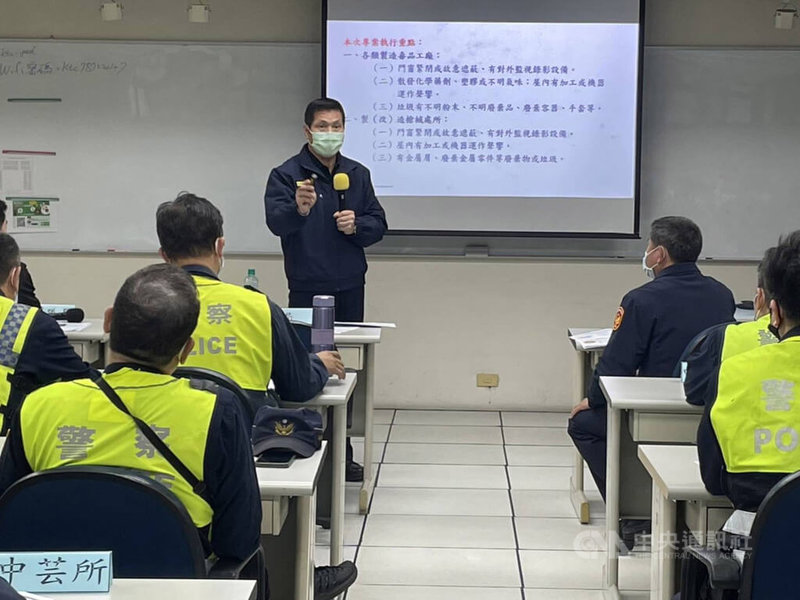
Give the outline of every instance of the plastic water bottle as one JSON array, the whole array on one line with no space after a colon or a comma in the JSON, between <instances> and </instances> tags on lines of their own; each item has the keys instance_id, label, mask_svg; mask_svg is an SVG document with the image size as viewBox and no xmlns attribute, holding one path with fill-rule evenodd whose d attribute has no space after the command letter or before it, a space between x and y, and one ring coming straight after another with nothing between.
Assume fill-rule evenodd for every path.
<instances>
[{"instance_id":1,"label":"plastic water bottle","mask_svg":"<svg viewBox=\"0 0 800 600\"><path fill-rule=\"evenodd\" d=\"M311 339L312 352L317 353L323 351L331 351L335 349L334 340L335 300L334 296L321 295L313 296L312 307L312 316Z\"/></svg>"},{"instance_id":2,"label":"plastic water bottle","mask_svg":"<svg viewBox=\"0 0 800 600\"><path fill-rule=\"evenodd\" d=\"M255 269L251 268L252 269L248 269L247 274L244 280L244 286L248 286L253 288L258 289L259 285L259 281L255 274Z\"/></svg>"}]
</instances>

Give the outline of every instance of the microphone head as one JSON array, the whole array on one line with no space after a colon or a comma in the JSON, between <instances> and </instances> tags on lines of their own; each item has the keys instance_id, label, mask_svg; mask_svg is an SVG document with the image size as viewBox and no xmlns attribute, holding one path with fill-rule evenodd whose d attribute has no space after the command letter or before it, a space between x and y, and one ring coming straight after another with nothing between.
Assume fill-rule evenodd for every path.
<instances>
[{"instance_id":1,"label":"microphone head","mask_svg":"<svg viewBox=\"0 0 800 600\"><path fill-rule=\"evenodd\" d=\"M65 314L67 322L76 323L84 321L84 311L79 308L72 308L66 310Z\"/></svg>"},{"instance_id":2,"label":"microphone head","mask_svg":"<svg viewBox=\"0 0 800 600\"><path fill-rule=\"evenodd\" d=\"M345 173L336 173L333 178L333 186L336 191L345 191L349 189L350 185L349 176Z\"/></svg>"}]
</instances>

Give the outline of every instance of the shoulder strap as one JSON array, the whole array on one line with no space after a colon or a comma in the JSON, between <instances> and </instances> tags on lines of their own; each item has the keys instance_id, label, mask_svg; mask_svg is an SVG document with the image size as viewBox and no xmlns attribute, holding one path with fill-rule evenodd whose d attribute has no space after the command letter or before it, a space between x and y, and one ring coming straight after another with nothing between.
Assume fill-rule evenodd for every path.
<instances>
[{"instance_id":1,"label":"shoulder strap","mask_svg":"<svg viewBox=\"0 0 800 600\"><path fill-rule=\"evenodd\" d=\"M204 482L199 480L145 422L132 414L116 392L109 385L101 375L92 380L115 406L119 410L129 415L133 420L140 431L160 454L184 479L191 487L194 492L209 504L213 501Z\"/></svg>"}]
</instances>

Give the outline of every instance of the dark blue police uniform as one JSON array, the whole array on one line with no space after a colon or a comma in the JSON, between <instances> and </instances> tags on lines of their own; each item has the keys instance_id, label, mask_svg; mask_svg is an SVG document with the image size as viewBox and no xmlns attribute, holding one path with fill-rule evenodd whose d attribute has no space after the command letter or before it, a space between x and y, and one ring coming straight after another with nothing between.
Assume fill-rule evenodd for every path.
<instances>
[{"instance_id":1,"label":"dark blue police uniform","mask_svg":"<svg viewBox=\"0 0 800 600\"><path fill-rule=\"evenodd\" d=\"M385 214L375 195L368 168L338 153L332 174L310 151L307 145L298 154L270 172L264 199L267 225L272 232L281 238L285 269L290 294L289 305L293 307L310 307L313 296L319 294L334 295L336 299L336 319L342 321L362 321L365 275L368 267L363 249L381 240L387 229ZM333 214L340 210L339 195L333 188L333 174L347 173L351 185L345 193L344 209L355 211L356 234L346 235L338 231ZM295 198L297 182L314 178L317 202L306 217L298 213Z\"/></svg>"},{"instance_id":2,"label":"dark blue police uniform","mask_svg":"<svg viewBox=\"0 0 800 600\"><path fill-rule=\"evenodd\" d=\"M582 411L569 421L568 432L589 467L601 493L605 499L606 454L606 402L599 384L599 376L631 376L670 377L684 349L696 334L713 325L732 321L735 308L733 296L728 288L713 278L702 275L695 263L679 263L666 268L658 274L654 280L625 294L617 313L611 338L595 370L587 393L590 409Z\"/></svg>"}]
</instances>

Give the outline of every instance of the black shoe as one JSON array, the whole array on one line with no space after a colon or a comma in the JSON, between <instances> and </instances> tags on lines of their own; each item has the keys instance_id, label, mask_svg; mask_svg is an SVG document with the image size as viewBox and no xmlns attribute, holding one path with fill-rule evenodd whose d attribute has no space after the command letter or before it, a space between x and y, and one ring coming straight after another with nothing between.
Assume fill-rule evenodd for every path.
<instances>
[{"instance_id":1,"label":"black shoe","mask_svg":"<svg viewBox=\"0 0 800 600\"><path fill-rule=\"evenodd\" d=\"M351 461L346 464L345 480L348 482L362 482L364 478L364 467L353 461Z\"/></svg>"},{"instance_id":2,"label":"black shoe","mask_svg":"<svg viewBox=\"0 0 800 600\"><path fill-rule=\"evenodd\" d=\"M620 519L620 531L622 541L628 551L632 551L638 542L646 542L651 532L651 521L644 519Z\"/></svg>"},{"instance_id":3,"label":"black shoe","mask_svg":"<svg viewBox=\"0 0 800 600\"><path fill-rule=\"evenodd\" d=\"M339 566L316 567L314 577L314 600L330 600L341 594L355 582L358 572L355 564L351 561L344 561Z\"/></svg>"}]
</instances>

